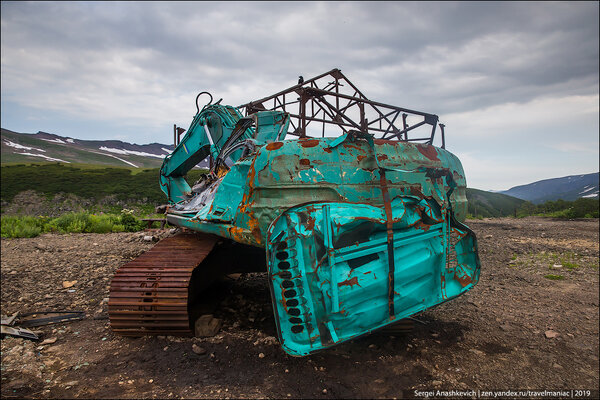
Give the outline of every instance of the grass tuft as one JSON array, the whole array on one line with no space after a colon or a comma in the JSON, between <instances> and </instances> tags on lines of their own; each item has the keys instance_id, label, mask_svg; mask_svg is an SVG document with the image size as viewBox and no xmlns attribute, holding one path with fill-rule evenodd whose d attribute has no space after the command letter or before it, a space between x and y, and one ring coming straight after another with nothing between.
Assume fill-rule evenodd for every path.
<instances>
[{"instance_id":1,"label":"grass tuft","mask_svg":"<svg viewBox=\"0 0 600 400\"><path fill-rule=\"evenodd\" d=\"M563 275L548 274L543 277L552 280L563 280L565 279Z\"/></svg>"}]
</instances>

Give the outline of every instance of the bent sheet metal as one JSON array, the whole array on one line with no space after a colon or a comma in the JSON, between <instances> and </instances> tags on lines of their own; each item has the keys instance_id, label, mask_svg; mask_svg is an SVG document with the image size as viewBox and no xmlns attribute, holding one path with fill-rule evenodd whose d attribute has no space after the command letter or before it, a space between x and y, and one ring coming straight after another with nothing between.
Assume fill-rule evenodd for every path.
<instances>
[{"instance_id":1,"label":"bent sheet metal","mask_svg":"<svg viewBox=\"0 0 600 400\"><path fill-rule=\"evenodd\" d=\"M337 68L276 94L236 108L211 101L198 111L186 133L161 167L160 184L169 201L167 219L169 223L264 249L279 339L285 352L298 356L306 355L373 331L453 298L469 290L478 282L480 266L475 235L464 223L467 207L464 171L457 157L445 149L444 127L435 115L368 100ZM192 186L185 180L186 173L205 157L210 161L210 171ZM140 280L147 297L144 310L152 310L155 294ZM434 139L441 139L441 147L433 146ZM339 132L332 136L332 126Z\"/></svg>"}]
</instances>

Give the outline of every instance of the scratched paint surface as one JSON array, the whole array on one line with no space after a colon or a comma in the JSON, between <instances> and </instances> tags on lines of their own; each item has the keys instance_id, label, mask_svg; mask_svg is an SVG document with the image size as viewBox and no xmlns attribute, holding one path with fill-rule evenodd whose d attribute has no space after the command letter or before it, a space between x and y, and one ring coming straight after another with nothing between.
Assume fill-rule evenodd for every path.
<instances>
[{"instance_id":1,"label":"scratched paint surface","mask_svg":"<svg viewBox=\"0 0 600 400\"><path fill-rule=\"evenodd\" d=\"M432 209L426 201L412 196L403 196L392 200L393 244L391 252L387 245L387 218L383 207L345 203L327 203L319 202L292 208L279 217L270 228L268 245L269 275L278 331L283 348L292 355L305 355L359 336L462 294L476 284L479 274L474 238L468 229L459 223L455 226ZM394 261L393 279L390 279L390 256Z\"/></svg>"},{"instance_id":2,"label":"scratched paint surface","mask_svg":"<svg viewBox=\"0 0 600 400\"><path fill-rule=\"evenodd\" d=\"M466 213L465 177L460 161L451 153L433 146L393 141L376 141L374 150L365 141L346 142L334 147L329 147L334 138L289 140L270 143L258 148L254 154L235 163L222 179L213 183L209 190L215 193L213 198L195 207L187 207L192 201L187 201L172 209L181 213L168 216L171 222L196 230L215 233L249 245L265 247L268 225L286 209L299 204L315 201L341 201L379 205L383 204L379 166L392 169L386 171L386 183L390 198L406 195L413 195L428 199L434 208L448 206L446 177L442 174L450 175L456 186L450 197L454 214L458 220L464 220ZM222 223L215 227L213 221Z\"/></svg>"},{"instance_id":3,"label":"scratched paint surface","mask_svg":"<svg viewBox=\"0 0 600 400\"><path fill-rule=\"evenodd\" d=\"M265 248L274 309L280 341L285 351L293 355L305 355L364 334L453 298L471 289L478 281L480 268L475 236L462 222L466 214L466 183L461 163L451 152L429 145L398 141L376 140L360 132L351 132L337 138L306 138L286 140L287 122L284 113L260 112L255 114L255 128L247 128L237 141L228 140L241 116L231 107L211 105L196 116L180 146L166 159L161 170L161 187L172 203L167 215L168 222L198 231L212 233L246 244ZM212 154L215 161L227 147L231 146L229 165L193 188L183 179L192 162ZM218 125L209 115L211 110L225 121ZM211 142L204 133L207 129L214 134Z\"/></svg>"}]
</instances>

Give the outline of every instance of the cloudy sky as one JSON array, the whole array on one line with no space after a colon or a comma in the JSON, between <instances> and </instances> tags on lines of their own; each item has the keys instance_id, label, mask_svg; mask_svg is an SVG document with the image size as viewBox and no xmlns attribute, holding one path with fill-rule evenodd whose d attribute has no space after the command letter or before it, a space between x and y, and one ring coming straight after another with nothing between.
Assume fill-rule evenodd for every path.
<instances>
[{"instance_id":1,"label":"cloudy sky","mask_svg":"<svg viewBox=\"0 0 600 400\"><path fill-rule=\"evenodd\" d=\"M48 2L30 3L1 1L1 127L25 133L44 131L82 139L118 139L141 144L153 142L171 143L173 123L187 128L195 112L194 96L204 89L234 106L259 98L296 84L298 74L308 78L337 67L370 99L437 114L446 126L447 148L462 160L469 186L494 191L547 178L594 172L599 170L599 3L485 2L481 3L335 2L109 2Z\"/></svg>"}]
</instances>

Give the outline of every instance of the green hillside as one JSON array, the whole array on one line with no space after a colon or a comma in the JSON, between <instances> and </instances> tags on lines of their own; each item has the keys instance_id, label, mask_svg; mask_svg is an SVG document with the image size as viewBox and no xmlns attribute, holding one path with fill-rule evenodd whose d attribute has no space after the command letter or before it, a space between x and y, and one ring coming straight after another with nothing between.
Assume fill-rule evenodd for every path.
<instances>
[{"instance_id":1,"label":"green hillside","mask_svg":"<svg viewBox=\"0 0 600 400\"><path fill-rule=\"evenodd\" d=\"M472 217L491 217L514 216L516 215L516 211L526 201L506 195L498 193L494 193L476 189L468 188L466 194L468 201L468 214Z\"/></svg>"},{"instance_id":2,"label":"green hillside","mask_svg":"<svg viewBox=\"0 0 600 400\"><path fill-rule=\"evenodd\" d=\"M0 143L2 164L13 164L18 163L25 164L34 163L39 164L45 162L56 162L56 160L62 160L68 163L95 164L107 166L124 167L128 166L127 162L132 163L141 168L158 168L162 163L163 159L154 157L145 157L131 154L123 155L114 155L108 154L97 149L89 148L78 145L53 143L45 140L40 139L32 135L18 133L5 129L1 129L2 140ZM8 144L10 142L22 146L34 149L43 149L38 151L23 149L19 152L15 152L13 147ZM52 159L46 159L40 156L26 155L21 153L39 154Z\"/></svg>"},{"instance_id":3,"label":"green hillside","mask_svg":"<svg viewBox=\"0 0 600 400\"><path fill-rule=\"evenodd\" d=\"M80 197L97 200L107 196L114 195L117 199L147 203L159 204L166 202L166 197L159 188L159 168L145 169L111 167L106 168L95 165L79 165L75 166L56 163L44 163L27 165L20 164L14 165L1 165L1 200L8 203L12 200L17 193L28 190L34 190L47 196L52 196L59 193L72 193ZM188 181L193 184L205 170L191 170L188 176Z\"/></svg>"}]
</instances>

